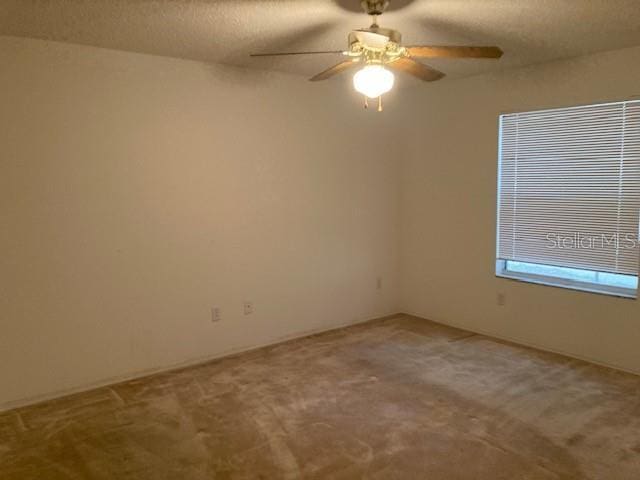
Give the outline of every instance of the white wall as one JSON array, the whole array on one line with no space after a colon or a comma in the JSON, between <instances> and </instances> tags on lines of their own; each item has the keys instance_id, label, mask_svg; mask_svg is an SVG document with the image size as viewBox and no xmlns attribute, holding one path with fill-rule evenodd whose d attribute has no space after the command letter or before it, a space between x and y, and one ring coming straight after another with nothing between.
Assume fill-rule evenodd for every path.
<instances>
[{"instance_id":1,"label":"white wall","mask_svg":"<svg viewBox=\"0 0 640 480\"><path fill-rule=\"evenodd\" d=\"M640 47L431 85L412 91L413 108L409 114L412 126L407 132L413 140L402 167L401 196L401 309L438 321L599 362L640 373L640 302L606 296L535 285L494 278L498 117L500 113L623 99L640 94ZM497 292L506 293L506 305L500 308L496 303Z\"/></svg>"},{"instance_id":2,"label":"white wall","mask_svg":"<svg viewBox=\"0 0 640 480\"><path fill-rule=\"evenodd\" d=\"M402 310L439 321L640 372L640 308L635 301L515 282L494 278L497 123L498 113L627 98L640 92L640 49L632 49L399 91L383 115L364 111L346 84L310 84L299 77L262 73L164 58L33 40L0 37L0 388L0 409L104 382ZM242 301L253 300L256 311L251 317L242 315ZM222 308L222 322L209 322L212 305ZM507 306L496 306L496 293L506 292ZM376 277L383 277L383 290L375 290Z\"/></svg>"},{"instance_id":3,"label":"white wall","mask_svg":"<svg viewBox=\"0 0 640 480\"><path fill-rule=\"evenodd\" d=\"M230 352L297 335L396 312L398 170L392 146L378 132L389 129L394 115L362 111L359 99L340 84L312 84L299 77L261 73L164 58L33 40L0 37L0 378L0 408L142 372ZM253 300L256 312L249 317L242 314L242 301ZM210 323L210 307L222 308L222 322ZM376 290L376 276L383 277L383 290Z\"/></svg>"}]
</instances>

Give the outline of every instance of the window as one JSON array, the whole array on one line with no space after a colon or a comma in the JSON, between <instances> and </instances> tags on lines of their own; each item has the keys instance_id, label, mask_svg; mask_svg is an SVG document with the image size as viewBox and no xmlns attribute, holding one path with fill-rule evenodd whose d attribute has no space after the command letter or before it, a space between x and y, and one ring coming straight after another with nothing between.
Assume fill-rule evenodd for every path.
<instances>
[{"instance_id":1,"label":"window","mask_svg":"<svg viewBox=\"0 0 640 480\"><path fill-rule=\"evenodd\" d=\"M635 298L638 286L640 186L640 100L501 115L500 120L496 275L514 279Z\"/></svg>"}]
</instances>

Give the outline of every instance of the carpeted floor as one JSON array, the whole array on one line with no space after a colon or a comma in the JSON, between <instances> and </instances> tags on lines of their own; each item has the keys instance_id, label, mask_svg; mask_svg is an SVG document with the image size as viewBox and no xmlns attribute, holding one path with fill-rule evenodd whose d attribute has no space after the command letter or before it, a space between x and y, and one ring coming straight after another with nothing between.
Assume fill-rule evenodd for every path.
<instances>
[{"instance_id":1,"label":"carpeted floor","mask_svg":"<svg viewBox=\"0 0 640 480\"><path fill-rule=\"evenodd\" d=\"M379 479L477 480L574 479L631 480L640 479L640 378L568 358L524 348L406 316L399 316L298 340L171 373L162 374L18 410L0 415L0 480L105 479Z\"/></svg>"}]
</instances>

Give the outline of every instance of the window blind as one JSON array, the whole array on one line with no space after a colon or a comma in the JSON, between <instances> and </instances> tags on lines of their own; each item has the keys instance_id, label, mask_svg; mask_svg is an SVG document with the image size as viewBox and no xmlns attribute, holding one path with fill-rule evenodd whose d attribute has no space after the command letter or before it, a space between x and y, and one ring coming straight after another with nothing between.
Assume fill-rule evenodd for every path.
<instances>
[{"instance_id":1,"label":"window blind","mask_svg":"<svg viewBox=\"0 0 640 480\"><path fill-rule=\"evenodd\" d=\"M497 258L501 259L632 275L638 275L638 225L640 205L640 100L502 115L500 119Z\"/></svg>"}]
</instances>

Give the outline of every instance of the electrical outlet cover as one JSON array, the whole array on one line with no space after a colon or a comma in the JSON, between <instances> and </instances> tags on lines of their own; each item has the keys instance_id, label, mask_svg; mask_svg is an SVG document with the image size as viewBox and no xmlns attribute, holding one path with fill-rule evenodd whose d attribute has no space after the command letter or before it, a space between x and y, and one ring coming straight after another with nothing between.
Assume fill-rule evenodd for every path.
<instances>
[{"instance_id":1,"label":"electrical outlet cover","mask_svg":"<svg viewBox=\"0 0 640 480\"><path fill-rule=\"evenodd\" d=\"M249 315L253 313L254 309L253 304L254 303L246 301L248 302L244 302L244 313L245 315Z\"/></svg>"}]
</instances>

